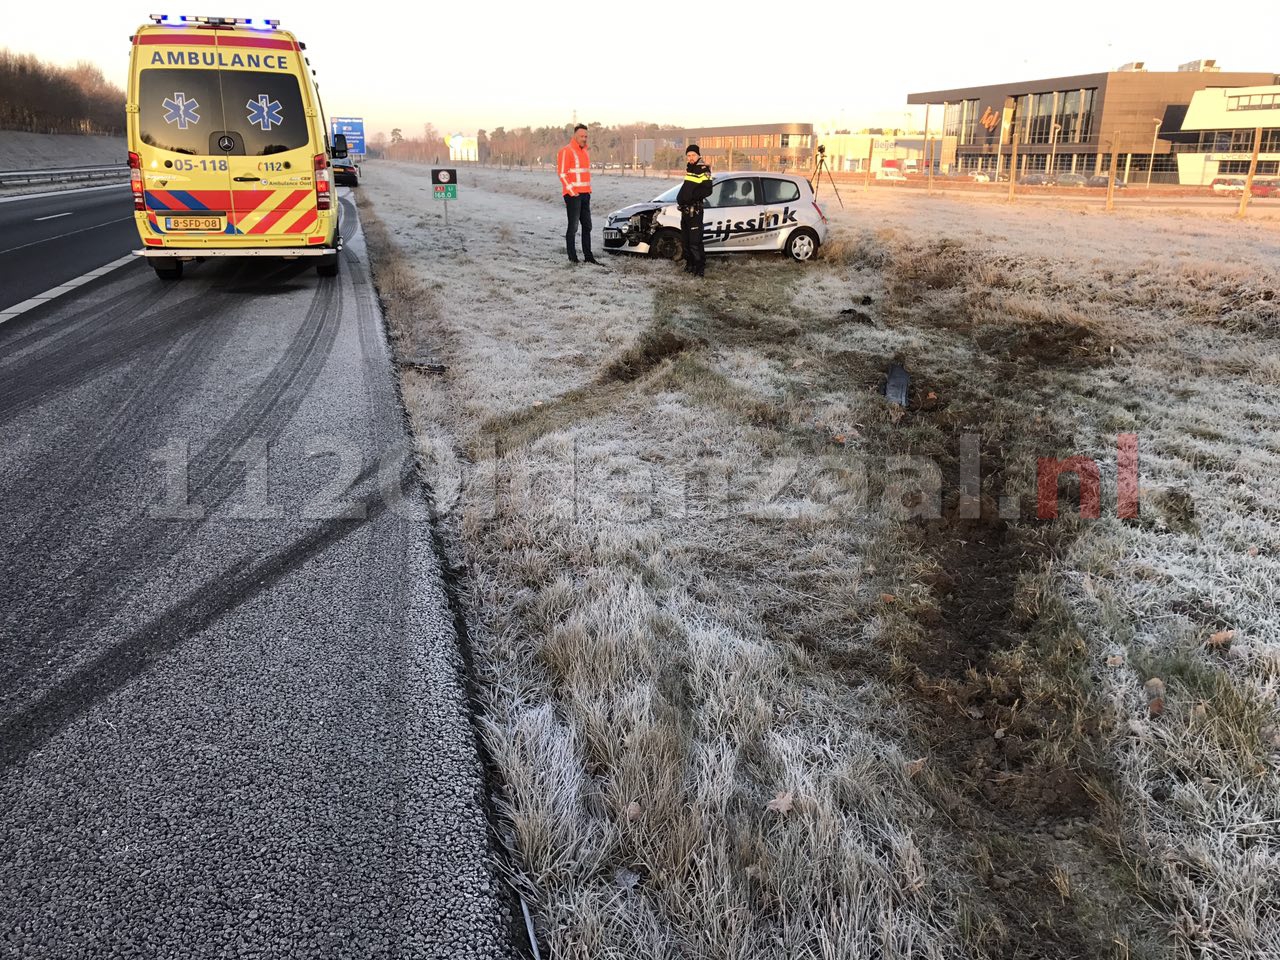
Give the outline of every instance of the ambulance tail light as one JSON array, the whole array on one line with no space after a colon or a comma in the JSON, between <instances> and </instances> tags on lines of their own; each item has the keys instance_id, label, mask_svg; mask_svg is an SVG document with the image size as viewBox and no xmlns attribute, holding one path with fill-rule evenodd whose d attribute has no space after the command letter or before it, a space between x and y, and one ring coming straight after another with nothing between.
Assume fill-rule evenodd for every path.
<instances>
[{"instance_id":1,"label":"ambulance tail light","mask_svg":"<svg viewBox=\"0 0 1280 960\"><path fill-rule=\"evenodd\" d=\"M130 172L131 187L133 196L134 208L137 211L145 210L145 202L142 183L141 164L139 153L128 152L128 161Z\"/></svg>"},{"instance_id":2,"label":"ambulance tail light","mask_svg":"<svg viewBox=\"0 0 1280 960\"><path fill-rule=\"evenodd\" d=\"M331 209L332 197L332 176L328 166L327 154L322 153L314 156L314 167L316 186L317 210L326 211Z\"/></svg>"}]
</instances>

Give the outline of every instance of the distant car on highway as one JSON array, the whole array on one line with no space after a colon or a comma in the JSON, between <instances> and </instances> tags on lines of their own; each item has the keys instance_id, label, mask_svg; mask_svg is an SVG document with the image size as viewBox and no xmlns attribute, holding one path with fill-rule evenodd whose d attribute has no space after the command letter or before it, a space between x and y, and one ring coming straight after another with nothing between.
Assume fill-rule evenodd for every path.
<instances>
[{"instance_id":1,"label":"distant car on highway","mask_svg":"<svg viewBox=\"0 0 1280 960\"><path fill-rule=\"evenodd\" d=\"M332 160L331 164L333 171L335 185L345 185L355 187L359 187L360 168L351 158L340 158Z\"/></svg>"},{"instance_id":2,"label":"distant car on highway","mask_svg":"<svg viewBox=\"0 0 1280 960\"><path fill-rule=\"evenodd\" d=\"M1087 186L1090 178L1081 173L1060 173L1054 179L1054 185L1061 187L1082 188Z\"/></svg>"},{"instance_id":3,"label":"distant car on highway","mask_svg":"<svg viewBox=\"0 0 1280 960\"><path fill-rule=\"evenodd\" d=\"M1241 178L1224 178L1220 177L1214 179L1211 183L1212 190L1216 193L1242 193L1246 182Z\"/></svg>"},{"instance_id":4,"label":"distant car on highway","mask_svg":"<svg viewBox=\"0 0 1280 960\"><path fill-rule=\"evenodd\" d=\"M1089 177L1087 181L1086 186L1090 188L1107 188L1109 180L1108 175L1098 174ZM1123 189L1127 186L1118 176L1113 183L1116 190Z\"/></svg>"}]
</instances>

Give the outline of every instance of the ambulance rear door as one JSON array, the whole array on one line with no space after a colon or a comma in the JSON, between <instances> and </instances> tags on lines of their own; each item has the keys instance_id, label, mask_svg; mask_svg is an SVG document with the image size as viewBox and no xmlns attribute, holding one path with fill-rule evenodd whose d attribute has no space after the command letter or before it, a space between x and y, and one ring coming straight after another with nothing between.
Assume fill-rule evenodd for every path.
<instances>
[{"instance_id":1,"label":"ambulance rear door","mask_svg":"<svg viewBox=\"0 0 1280 960\"><path fill-rule=\"evenodd\" d=\"M326 162L324 142L316 142L311 113L314 109L298 75L306 68L296 42L283 36L248 36L220 33L218 39L226 158L229 162L234 226L238 235L261 238L273 245L302 245L325 227L318 222L315 169L316 155Z\"/></svg>"},{"instance_id":2,"label":"ambulance rear door","mask_svg":"<svg viewBox=\"0 0 1280 960\"><path fill-rule=\"evenodd\" d=\"M182 37L175 37L170 48L164 35L140 35L139 42L150 42L142 54L137 91L138 121L137 147L143 178L145 208L150 231L180 245L183 238L207 238L231 233L234 214L231 199L231 164L219 144L223 112L219 71L215 67L186 64L186 50Z\"/></svg>"}]
</instances>

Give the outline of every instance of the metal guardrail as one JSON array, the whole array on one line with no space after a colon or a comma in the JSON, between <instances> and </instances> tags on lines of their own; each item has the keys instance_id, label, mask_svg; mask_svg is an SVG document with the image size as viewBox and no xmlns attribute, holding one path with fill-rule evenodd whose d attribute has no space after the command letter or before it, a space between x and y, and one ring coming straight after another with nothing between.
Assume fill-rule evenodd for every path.
<instances>
[{"instance_id":1,"label":"metal guardrail","mask_svg":"<svg viewBox=\"0 0 1280 960\"><path fill-rule=\"evenodd\" d=\"M0 170L0 186L15 184L47 182L54 183L117 177L127 178L129 166L125 163L72 167L50 167L28 170Z\"/></svg>"}]
</instances>

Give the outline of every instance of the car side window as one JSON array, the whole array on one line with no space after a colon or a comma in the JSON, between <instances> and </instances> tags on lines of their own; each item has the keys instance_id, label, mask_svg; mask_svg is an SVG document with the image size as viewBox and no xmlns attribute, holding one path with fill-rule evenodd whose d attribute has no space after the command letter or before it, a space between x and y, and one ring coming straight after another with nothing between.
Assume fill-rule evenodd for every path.
<instances>
[{"instance_id":1,"label":"car side window","mask_svg":"<svg viewBox=\"0 0 1280 960\"><path fill-rule=\"evenodd\" d=\"M754 178L734 178L716 181L713 186L712 192L705 205L712 207L727 207L752 206L758 203L756 195Z\"/></svg>"},{"instance_id":2,"label":"car side window","mask_svg":"<svg viewBox=\"0 0 1280 960\"><path fill-rule=\"evenodd\" d=\"M800 192L797 184L792 181L769 178L763 178L763 185L764 203L769 204L790 202L799 200Z\"/></svg>"}]
</instances>

